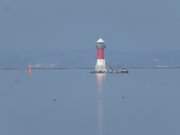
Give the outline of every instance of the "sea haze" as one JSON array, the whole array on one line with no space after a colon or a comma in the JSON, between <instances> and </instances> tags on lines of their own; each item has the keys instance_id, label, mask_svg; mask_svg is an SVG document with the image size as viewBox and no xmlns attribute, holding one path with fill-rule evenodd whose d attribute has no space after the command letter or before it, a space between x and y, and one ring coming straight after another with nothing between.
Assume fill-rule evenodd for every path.
<instances>
[{"instance_id":1,"label":"sea haze","mask_svg":"<svg viewBox=\"0 0 180 135\"><path fill-rule=\"evenodd\" d=\"M25 51L20 53L12 52L11 55L4 53L0 59L0 66L3 67L3 66L8 67L21 67L25 68L29 64L34 64L32 65L38 64L45 65L45 66L54 64L63 67L94 67L94 66L96 62L96 51L95 44L92 48L88 49L79 49L63 50L65 51L59 50L51 50L45 51L41 50L37 51ZM180 56L180 50L144 50L135 51L129 50L114 50L110 48L109 49L107 45L107 49L105 51L107 64L115 67L118 66L123 66L127 67L132 66L149 66L149 67L158 65L167 66L179 66L180 64L179 60L178 59Z\"/></svg>"}]
</instances>

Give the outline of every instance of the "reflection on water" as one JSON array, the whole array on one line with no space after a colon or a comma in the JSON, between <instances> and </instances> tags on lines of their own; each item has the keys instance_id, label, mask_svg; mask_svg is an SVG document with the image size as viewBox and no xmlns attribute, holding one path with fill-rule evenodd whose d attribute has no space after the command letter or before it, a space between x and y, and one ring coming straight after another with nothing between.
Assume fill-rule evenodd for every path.
<instances>
[{"instance_id":1,"label":"reflection on water","mask_svg":"<svg viewBox=\"0 0 180 135\"><path fill-rule=\"evenodd\" d=\"M106 78L106 74L96 74L97 91L97 121L98 131L98 135L103 135L103 85Z\"/></svg>"},{"instance_id":2,"label":"reflection on water","mask_svg":"<svg viewBox=\"0 0 180 135\"><path fill-rule=\"evenodd\" d=\"M28 65L26 72L27 72L28 76L32 76L32 65Z\"/></svg>"},{"instance_id":3,"label":"reflection on water","mask_svg":"<svg viewBox=\"0 0 180 135\"><path fill-rule=\"evenodd\" d=\"M106 78L106 74L102 73L100 73L98 74L97 72L96 77L97 89L98 91L102 91L104 82Z\"/></svg>"}]
</instances>

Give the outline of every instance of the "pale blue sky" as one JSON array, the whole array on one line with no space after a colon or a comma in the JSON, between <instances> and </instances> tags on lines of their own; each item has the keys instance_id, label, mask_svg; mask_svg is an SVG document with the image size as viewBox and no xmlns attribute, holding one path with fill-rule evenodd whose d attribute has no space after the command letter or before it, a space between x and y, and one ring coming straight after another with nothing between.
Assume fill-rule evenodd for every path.
<instances>
[{"instance_id":1,"label":"pale blue sky","mask_svg":"<svg viewBox=\"0 0 180 135\"><path fill-rule=\"evenodd\" d=\"M10 57L14 54L23 56L25 54L31 55L33 53L38 54L56 51L67 52L70 50L93 50L95 46L95 41L98 36L102 36L108 45L109 50L124 50L128 51L147 50L159 50L180 49L180 12L179 8L180 2L177 0L72 0L74 1L66 0L0 0L0 56Z\"/></svg>"}]
</instances>

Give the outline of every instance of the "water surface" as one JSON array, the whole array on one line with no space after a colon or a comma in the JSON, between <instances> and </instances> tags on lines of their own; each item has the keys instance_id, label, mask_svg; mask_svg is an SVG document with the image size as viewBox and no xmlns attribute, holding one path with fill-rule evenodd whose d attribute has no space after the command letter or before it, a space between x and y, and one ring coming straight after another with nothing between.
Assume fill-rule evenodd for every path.
<instances>
[{"instance_id":1,"label":"water surface","mask_svg":"<svg viewBox=\"0 0 180 135\"><path fill-rule=\"evenodd\" d=\"M0 71L0 79L1 83L0 88L0 134L5 135L73 135L115 135L119 134L128 135L159 135L180 134L179 123L180 125L180 110L179 106L180 100L179 92L180 84L180 70L152 70L147 69L143 70L130 70L129 74L110 74L102 75L90 74L88 70L41 70L33 71L31 76L24 71Z\"/></svg>"}]
</instances>

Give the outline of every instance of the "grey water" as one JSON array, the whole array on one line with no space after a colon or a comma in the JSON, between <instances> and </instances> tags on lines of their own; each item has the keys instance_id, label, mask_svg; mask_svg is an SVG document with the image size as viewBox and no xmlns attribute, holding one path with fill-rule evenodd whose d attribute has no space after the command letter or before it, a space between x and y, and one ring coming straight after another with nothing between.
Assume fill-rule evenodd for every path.
<instances>
[{"instance_id":1,"label":"grey water","mask_svg":"<svg viewBox=\"0 0 180 135\"><path fill-rule=\"evenodd\" d=\"M165 69L161 70L149 69L143 69L139 70L131 69L128 74L90 74L88 70L40 70L32 71L32 75L28 75L24 70L18 70L0 71L0 79L1 83L0 88L0 134L5 135L73 135L113 135L117 134L126 135L161 135L180 135L180 130L179 126L180 122L180 109L179 105L180 101L180 94L179 90L180 86L180 69L175 69L171 70Z\"/></svg>"}]
</instances>

